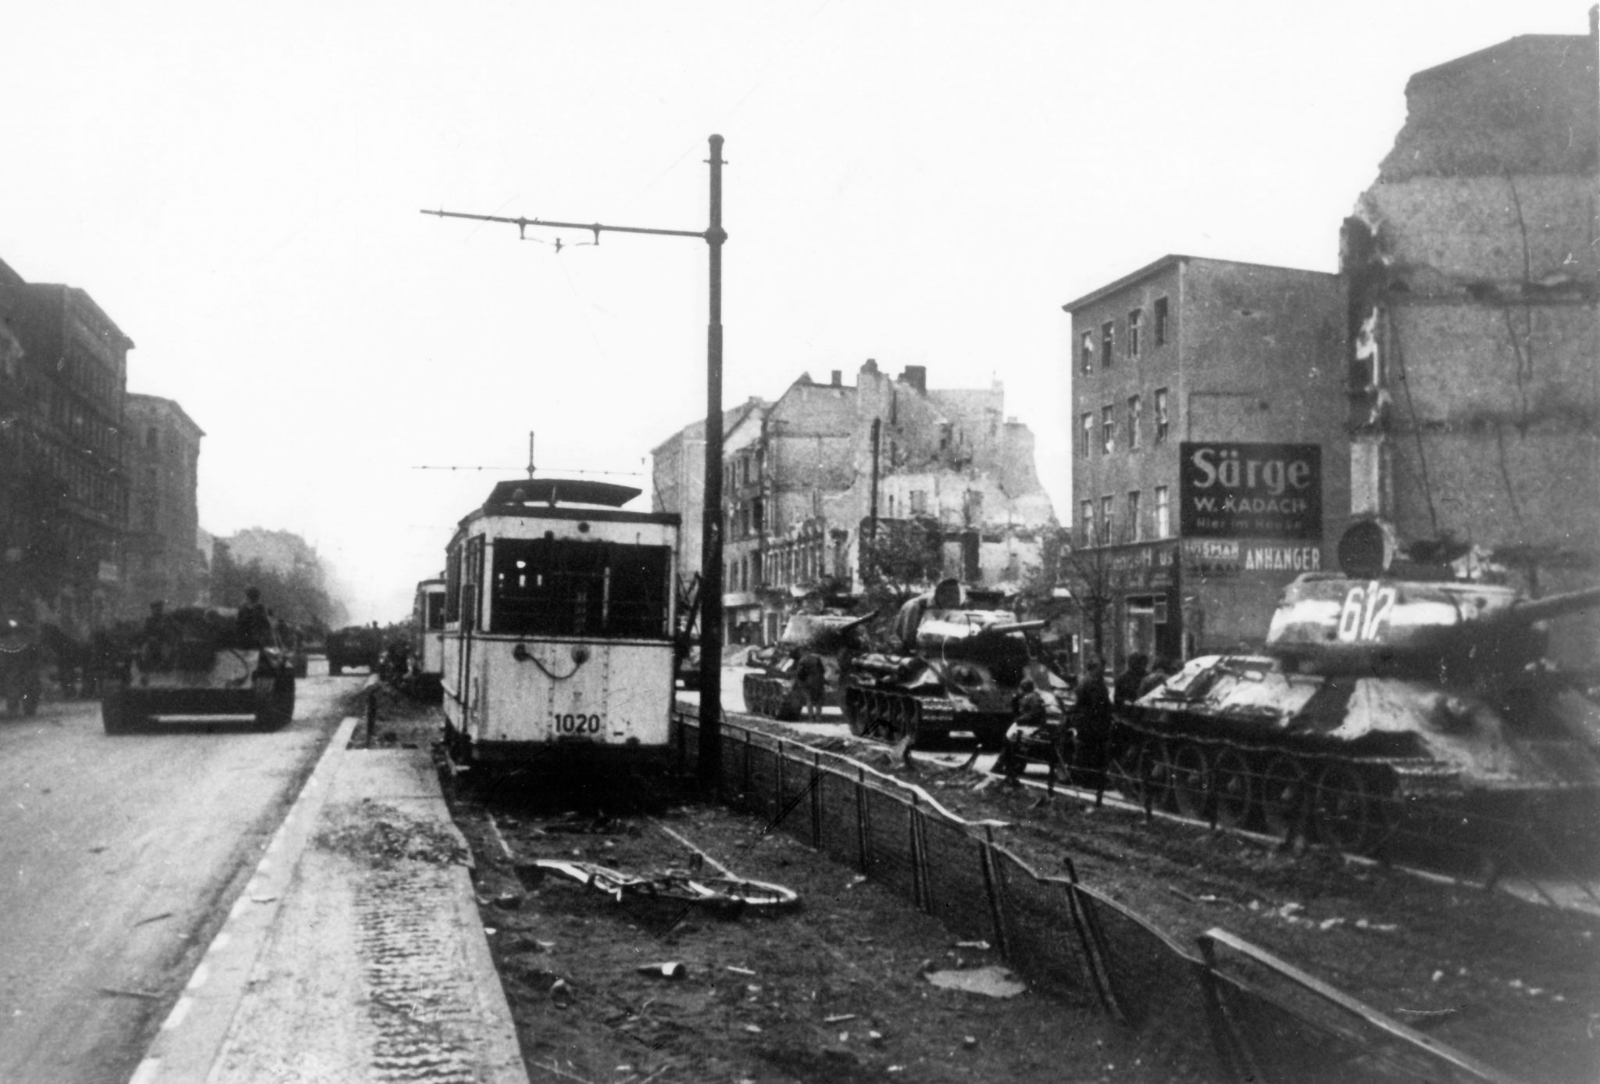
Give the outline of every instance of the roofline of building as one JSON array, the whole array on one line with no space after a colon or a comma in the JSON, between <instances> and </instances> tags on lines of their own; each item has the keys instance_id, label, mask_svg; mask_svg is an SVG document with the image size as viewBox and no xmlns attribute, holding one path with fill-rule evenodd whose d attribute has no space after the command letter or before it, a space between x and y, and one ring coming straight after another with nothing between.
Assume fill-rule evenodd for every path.
<instances>
[{"instance_id":1,"label":"roofline of building","mask_svg":"<svg viewBox=\"0 0 1600 1084\"><path fill-rule=\"evenodd\" d=\"M1063 312L1072 313L1171 267L1184 263L1227 264L1243 267L1255 267L1272 270L1336 277L1336 273L1231 259L1196 256L1185 254L1168 254L1123 277L1062 305Z\"/></svg>"},{"instance_id":2,"label":"roofline of building","mask_svg":"<svg viewBox=\"0 0 1600 1084\"><path fill-rule=\"evenodd\" d=\"M723 411L723 420L724 432L743 421L753 410L770 408L773 404L767 402L756 396L752 396L743 403ZM705 422L703 418L682 428L658 445L651 449L652 456L657 456L675 442L684 439L687 433L698 428L703 434Z\"/></svg>"},{"instance_id":3,"label":"roofline of building","mask_svg":"<svg viewBox=\"0 0 1600 1084\"><path fill-rule=\"evenodd\" d=\"M1412 74L1407 85L1451 74L1455 71L1477 65L1492 54L1518 46L1548 45L1553 46L1559 44L1568 46L1585 42L1591 42L1595 39L1590 35L1529 34L1516 36Z\"/></svg>"},{"instance_id":4,"label":"roofline of building","mask_svg":"<svg viewBox=\"0 0 1600 1084\"><path fill-rule=\"evenodd\" d=\"M141 400L164 404L174 410L201 438L206 435L204 430L191 418L177 401L163 397L144 393L126 392L126 400Z\"/></svg>"},{"instance_id":5,"label":"roofline of building","mask_svg":"<svg viewBox=\"0 0 1600 1084\"><path fill-rule=\"evenodd\" d=\"M134 349L136 344L105 311L89 292L83 288L61 283L24 283L27 290L49 290L60 291L63 296L69 291L80 295L101 319L119 338L124 350Z\"/></svg>"}]
</instances>

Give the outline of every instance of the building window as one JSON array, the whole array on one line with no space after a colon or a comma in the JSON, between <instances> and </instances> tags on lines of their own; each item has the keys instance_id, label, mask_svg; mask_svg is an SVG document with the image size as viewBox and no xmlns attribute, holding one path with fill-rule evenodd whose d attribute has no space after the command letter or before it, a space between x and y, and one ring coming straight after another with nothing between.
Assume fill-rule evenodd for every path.
<instances>
[{"instance_id":1,"label":"building window","mask_svg":"<svg viewBox=\"0 0 1600 1084\"><path fill-rule=\"evenodd\" d=\"M1093 365L1094 351L1092 333L1086 331L1082 333L1080 340L1080 373L1087 376L1093 372Z\"/></svg>"},{"instance_id":2,"label":"building window","mask_svg":"<svg viewBox=\"0 0 1600 1084\"><path fill-rule=\"evenodd\" d=\"M1140 336L1142 313L1141 309L1136 308L1129 311L1127 318L1127 353L1130 359L1137 359L1140 353Z\"/></svg>"},{"instance_id":3,"label":"building window","mask_svg":"<svg viewBox=\"0 0 1600 1084\"><path fill-rule=\"evenodd\" d=\"M1168 392L1166 388L1156 389L1154 396L1154 434L1153 443L1159 445L1167 442L1170 434L1170 428L1168 406Z\"/></svg>"},{"instance_id":4,"label":"building window","mask_svg":"<svg viewBox=\"0 0 1600 1084\"><path fill-rule=\"evenodd\" d=\"M1077 451L1079 456L1086 459L1091 453L1093 442L1094 421L1093 412L1085 412L1080 417L1080 425Z\"/></svg>"},{"instance_id":5,"label":"building window","mask_svg":"<svg viewBox=\"0 0 1600 1084\"><path fill-rule=\"evenodd\" d=\"M1085 545L1093 545L1095 541L1094 526L1094 501L1085 499L1080 502L1080 522L1081 542Z\"/></svg>"},{"instance_id":6,"label":"building window","mask_svg":"<svg viewBox=\"0 0 1600 1084\"><path fill-rule=\"evenodd\" d=\"M1100 537L1102 544L1110 544L1113 537L1112 531L1114 519L1114 498L1108 495L1101 498L1101 510Z\"/></svg>"},{"instance_id":7,"label":"building window","mask_svg":"<svg viewBox=\"0 0 1600 1084\"><path fill-rule=\"evenodd\" d=\"M1141 414L1142 410L1141 399L1140 395L1133 395L1127 399L1128 450L1136 450L1140 447L1141 439Z\"/></svg>"},{"instance_id":8,"label":"building window","mask_svg":"<svg viewBox=\"0 0 1600 1084\"><path fill-rule=\"evenodd\" d=\"M921 516L927 514L927 493L923 490L912 490L909 495L910 511L911 516Z\"/></svg>"},{"instance_id":9,"label":"building window","mask_svg":"<svg viewBox=\"0 0 1600 1084\"><path fill-rule=\"evenodd\" d=\"M1159 539L1171 537L1169 487L1157 486L1154 490L1155 537Z\"/></svg>"},{"instance_id":10,"label":"building window","mask_svg":"<svg viewBox=\"0 0 1600 1084\"><path fill-rule=\"evenodd\" d=\"M1129 491L1127 495L1127 522L1130 528L1132 541L1139 542L1144 540L1143 526L1140 515L1140 491Z\"/></svg>"},{"instance_id":11,"label":"building window","mask_svg":"<svg viewBox=\"0 0 1600 1084\"><path fill-rule=\"evenodd\" d=\"M1101 326L1101 344L1102 368L1108 368L1113 364L1115 323L1110 320Z\"/></svg>"},{"instance_id":12,"label":"building window","mask_svg":"<svg viewBox=\"0 0 1600 1084\"><path fill-rule=\"evenodd\" d=\"M1154 345L1159 346L1165 345L1169 340L1170 334L1168 300L1165 296L1155 299L1154 308Z\"/></svg>"},{"instance_id":13,"label":"building window","mask_svg":"<svg viewBox=\"0 0 1600 1084\"><path fill-rule=\"evenodd\" d=\"M1101 427L1102 449L1103 454L1110 454L1114 451L1115 441L1115 426L1114 407L1105 405L1102 409Z\"/></svg>"}]
</instances>

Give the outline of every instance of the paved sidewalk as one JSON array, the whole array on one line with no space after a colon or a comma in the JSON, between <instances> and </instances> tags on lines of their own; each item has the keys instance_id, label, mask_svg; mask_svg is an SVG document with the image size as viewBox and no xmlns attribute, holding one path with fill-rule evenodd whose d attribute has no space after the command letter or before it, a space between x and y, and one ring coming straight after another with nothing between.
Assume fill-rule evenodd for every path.
<instances>
[{"instance_id":1,"label":"paved sidewalk","mask_svg":"<svg viewBox=\"0 0 1600 1084\"><path fill-rule=\"evenodd\" d=\"M388 1084L399 1081L450 1084L527 1084L512 1019L483 933L467 865L470 853L448 814L427 749L346 749L357 720L346 718L155 1041L129 1084Z\"/></svg>"}]
</instances>

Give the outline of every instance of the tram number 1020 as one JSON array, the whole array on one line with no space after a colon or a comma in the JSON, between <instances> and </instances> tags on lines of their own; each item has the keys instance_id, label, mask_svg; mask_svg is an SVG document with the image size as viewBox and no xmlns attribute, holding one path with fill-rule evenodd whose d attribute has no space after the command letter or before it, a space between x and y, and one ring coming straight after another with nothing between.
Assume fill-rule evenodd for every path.
<instances>
[{"instance_id":1,"label":"tram number 1020","mask_svg":"<svg viewBox=\"0 0 1600 1084\"><path fill-rule=\"evenodd\" d=\"M557 733L570 734L601 733L603 729L603 716L599 714L565 713L553 713L553 722Z\"/></svg>"},{"instance_id":2,"label":"tram number 1020","mask_svg":"<svg viewBox=\"0 0 1600 1084\"><path fill-rule=\"evenodd\" d=\"M1390 616L1397 597L1396 588L1374 581L1362 586L1351 587L1340 610L1337 634L1339 640L1345 642L1371 641L1377 639Z\"/></svg>"}]
</instances>

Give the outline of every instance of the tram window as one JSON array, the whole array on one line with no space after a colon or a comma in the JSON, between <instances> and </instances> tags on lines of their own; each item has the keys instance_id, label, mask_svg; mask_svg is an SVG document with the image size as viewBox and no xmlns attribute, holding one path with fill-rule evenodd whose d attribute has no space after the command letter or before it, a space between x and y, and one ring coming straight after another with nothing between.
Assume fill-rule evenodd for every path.
<instances>
[{"instance_id":1,"label":"tram window","mask_svg":"<svg viewBox=\"0 0 1600 1084\"><path fill-rule=\"evenodd\" d=\"M668 548L570 542L550 539L524 540L500 539L495 546L490 628L499 633L623 637L666 637L667 590Z\"/></svg>"}]
</instances>

